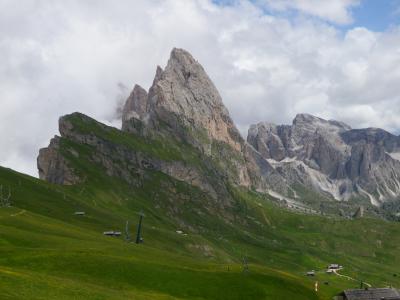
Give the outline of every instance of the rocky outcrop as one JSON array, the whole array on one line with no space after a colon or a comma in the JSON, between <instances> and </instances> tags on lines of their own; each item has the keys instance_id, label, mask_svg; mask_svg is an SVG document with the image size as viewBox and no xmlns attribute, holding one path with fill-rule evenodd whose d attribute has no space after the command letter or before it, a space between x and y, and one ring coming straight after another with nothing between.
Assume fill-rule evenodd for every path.
<instances>
[{"instance_id":1,"label":"rocky outcrop","mask_svg":"<svg viewBox=\"0 0 400 300\"><path fill-rule=\"evenodd\" d=\"M140 119L140 120L144 119L147 113L147 91L140 86L139 85L135 85L133 90L127 100L124 106L122 114L122 121L125 122L132 118Z\"/></svg>"},{"instance_id":2,"label":"rocky outcrop","mask_svg":"<svg viewBox=\"0 0 400 300\"><path fill-rule=\"evenodd\" d=\"M354 130L344 123L331 120L326 120L306 114L298 114L291 125L276 125L268 123L260 123L250 127L247 140L291 185L299 183L340 200L358 196L368 197L373 204L378 205L387 200L400 196L400 169L398 153L400 153L400 138L380 129L360 129Z\"/></svg>"},{"instance_id":3,"label":"rocky outcrop","mask_svg":"<svg viewBox=\"0 0 400 300\"><path fill-rule=\"evenodd\" d=\"M73 169L69 166L66 160L60 152L60 137L56 136L50 141L49 147L40 149L38 158L37 159L37 163L39 174L39 178L43 180L56 184L70 185L78 183L80 179L75 173ZM75 156L79 154L74 153Z\"/></svg>"},{"instance_id":4,"label":"rocky outcrop","mask_svg":"<svg viewBox=\"0 0 400 300\"><path fill-rule=\"evenodd\" d=\"M260 192L264 193L273 190L283 195L287 195L290 188L287 183L286 179L278 172L274 168L262 155L249 144L246 144L244 154L246 159L246 163L251 182L253 188Z\"/></svg>"},{"instance_id":5,"label":"rocky outcrop","mask_svg":"<svg viewBox=\"0 0 400 300\"><path fill-rule=\"evenodd\" d=\"M184 181L193 186L197 187L211 197L211 199L216 200L223 195L227 196L227 190L221 181L211 179L222 177L212 166L212 161L205 165L211 167L206 170L207 176L205 176L204 171L195 166L183 161L164 160L139 149L133 148L125 144L111 141L103 136L110 134L110 130L117 131L90 118L80 113L73 114L64 116L59 119L59 129L61 137L57 136L51 141L49 146L40 150L38 158L38 166L40 178L52 183L69 185L77 183L81 181L79 177L75 175L73 169L68 166L68 156L79 157L79 154L71 146L60 147L60 143L63 139L80 145L89 146L92 150L89 160L103 167L105 173L109 176L121 178L129 184L133 186L140 186L146 171L159 171L181 181ZM82 130L82 128L96 128L96 130Z\"/></svg>"}]
</instances>

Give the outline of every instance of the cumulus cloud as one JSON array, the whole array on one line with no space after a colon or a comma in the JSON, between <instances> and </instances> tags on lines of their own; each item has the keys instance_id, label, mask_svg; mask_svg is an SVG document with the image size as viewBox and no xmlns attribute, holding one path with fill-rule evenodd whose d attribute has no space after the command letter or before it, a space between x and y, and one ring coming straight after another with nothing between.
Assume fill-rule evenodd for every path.
<instances>
[{"instance_id":1,"label":"cumulus cloud","mask_svg":"<svg viewBox=\"0 0 400 300\"><path fill-rule=\"evenodd\" d=\"M119 126L116 111L135 83L149 88L157 65L165 65L172 47L181 47L190 51L203 65L215 83L240 130L245 135L249 125L261 121L289 123L297 112L305 112L344 121L355 127L377 126L396 132L400 127L400 29L394 28L385 32L373 32L363 28L355 28L342 32L320 18L290 18L265 12L264 4L244 0L228 5L218 5L210 0L121 0L116 3L108 0L88 1L45 1L23 0L17 5L12 0L0 0L0 55L2 59L0 66L0 146L0 164L36 176L36 157L39 148L47 145L50 138L57 133L57 120L60 115L80 111L108 124ZM349 15L349 7L357 2L337 0L344 10L345 21Z\"/></svg>"}]
</instances>

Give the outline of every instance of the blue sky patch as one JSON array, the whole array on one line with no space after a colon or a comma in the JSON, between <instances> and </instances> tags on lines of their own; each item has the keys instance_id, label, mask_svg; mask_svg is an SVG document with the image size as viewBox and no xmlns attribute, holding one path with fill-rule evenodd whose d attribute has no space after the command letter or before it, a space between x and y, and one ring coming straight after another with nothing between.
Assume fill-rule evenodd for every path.
<instances>
[{"instance_id":1,"label":"blue sky patch","mask_svg":"<svg viewBox=\"0 0 400 300\"><path fill-rule=\"evenodd\" d=\"M356 27L364 27L373 31L383 31L399 25L400 21L400 0L361 0L360 5L349 8L354 21L350 24L344 25L328 22L339 29L346 30ZM289 18L290 19L295 17L298 13L294 10L290 10L282 12L278 12L273 10L269 10L267 7L263 7L266 13L277 16ZM213 2L219 5L233 5L239 2L238 0L213 0ZM250 2L256 3L261 1L254 0L250 0Z\"/></svg>"}]
</instances>

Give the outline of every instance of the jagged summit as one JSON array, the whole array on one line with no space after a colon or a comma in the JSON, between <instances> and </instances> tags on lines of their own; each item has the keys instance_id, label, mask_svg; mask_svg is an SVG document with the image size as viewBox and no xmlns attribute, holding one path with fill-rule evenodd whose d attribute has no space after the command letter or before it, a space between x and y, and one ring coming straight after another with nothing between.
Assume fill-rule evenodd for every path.
<instances>
[{"instance_id":1,"label":"jagged summit","mask_svg":"<svg viewBox=\"0 0 400 300\"><path fill-rule=\"evenodd\" d=\"M304 147L307 141L314 139L316 135L323 137L326 142L334 148L338 148L343 153L345 146L341 140L340 134L352 128L344 123L331 120L328 121L318 117L308 114L297 114L293 120L292 125L278 125L267 122L262 122L250 126L248 133L247 141L266 158L280 161L287 157L303 156L307 156L307 147Z\"/></svg>"},{"instance_id":2,"label":"jagged summit","mask_svg":"<svg viewBox=\"0 0 400 300\"><path fill-rule=\"evenodd\" d=\"M190 53L182 49L174 48L171 53L169 60L165 69L157 68L155 78L147 96L143 89L135 87L125 106L123 117L123 130L132 129L128 122L133 118L144 121L153 127L159 127L160 123L166 124L173 131L185 135L183 131L187 129L197 135L202 135L210 140L225 142L238 151L242 148L243 141L228 112L222 101L221 96L201 65L194 59ZM202 144L198 144L196 140L197 136L193 137L185 136L188 141L203 149L206 153L210 153L210 143L203 139Z\"/></svg>"},{"instance_id":3,"label":"jagged summit","mask_svg":"<svg viewBox=\"0 0 400 300\"><path fill-rule=\"evenodd\" d=\"M248 136L253 136L257 134L259 130L265 130L272 133L276 133L278 127L282 128L290 126L303 133L304 134L308 133L311 134L316 131L337 132L342 132L346 131L351 130L350 126L342 122L334 120L326 120L322 118L309 114L305 113L299 113L294 118L291 125L279 125L266 121L260 122L256 124L251 125L248 132Z\"/></svg>"}]
</instances>

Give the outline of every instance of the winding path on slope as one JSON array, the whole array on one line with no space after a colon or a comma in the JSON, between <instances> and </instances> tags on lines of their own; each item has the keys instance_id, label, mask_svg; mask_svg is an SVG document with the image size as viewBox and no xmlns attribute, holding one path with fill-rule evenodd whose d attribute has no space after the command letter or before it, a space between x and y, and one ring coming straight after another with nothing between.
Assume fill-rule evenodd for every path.
<instances>
[{"instance_id":1,"label":"winding path on slope","mask_svg":"<svg viewBox=\"0 0 400 300\"><path fill-rule=\"evenodd\" d=\"M346 275L340 274L337 272L340 270L333 270L333 273L338 276L341 277L347 278L348 280L359 281L357 280L356 279ZM372 285L366 282L364 282L362 283L369 287L373 286Z\"/></svg>"}]
</instances>

